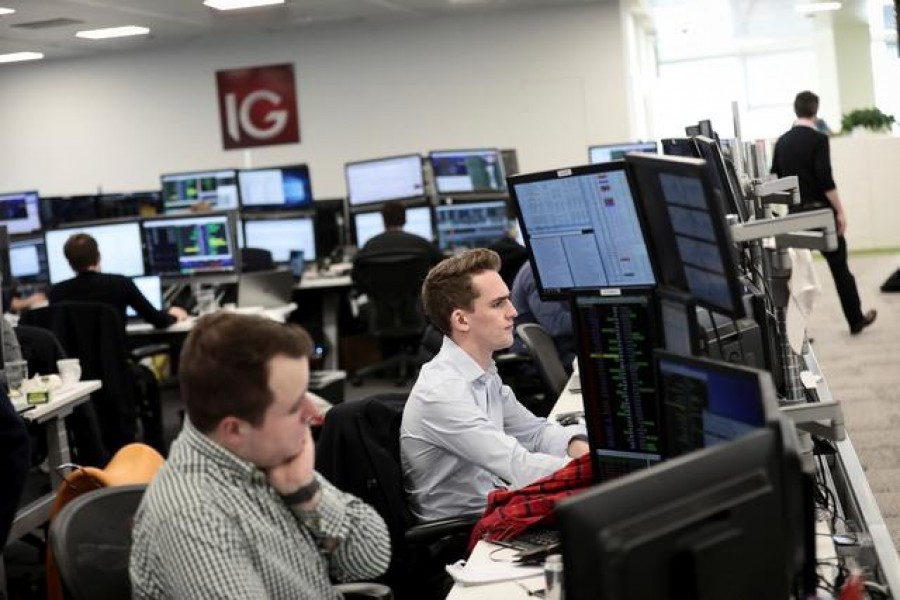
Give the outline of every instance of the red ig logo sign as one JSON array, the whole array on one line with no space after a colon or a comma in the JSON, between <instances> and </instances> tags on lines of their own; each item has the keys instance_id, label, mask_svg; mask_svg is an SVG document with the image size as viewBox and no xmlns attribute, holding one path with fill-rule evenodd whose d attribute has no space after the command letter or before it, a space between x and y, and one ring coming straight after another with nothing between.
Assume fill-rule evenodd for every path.
<instances>
[{"instance_id":1,"label":"red ig logo sign","mask_svg":"<svg viewBox=\"0 0 900 600\"><path fill-rule=\"evenodd\" d=\"M297 107L293 64L284 64L242 69L236 69L216 72L218 99L223 145L225 149L243 148L299 142L299 119Z\"/></svg>"}]
</instances>

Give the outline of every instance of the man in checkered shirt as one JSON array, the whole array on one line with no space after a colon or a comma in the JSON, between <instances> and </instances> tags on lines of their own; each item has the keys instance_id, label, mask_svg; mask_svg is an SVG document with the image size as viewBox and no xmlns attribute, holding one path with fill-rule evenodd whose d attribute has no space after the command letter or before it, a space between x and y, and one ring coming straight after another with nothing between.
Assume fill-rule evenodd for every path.
<instances>
[{"instance_id":1,"label":"man in checkered shirt","mask_svg":"<svg viewBox=\"0 0 900 600\"><path fill-rule=\"evenodd\" d=\"M308 421L317 413L307 393L312 342L305 331L255 316L221 313L199 319L185 343L180 362L181 389L188 416L164 466L149 485L136 516L130 570L134 598L157 600L171 598L307 598L312 599L341 598L330 582L375 578L387 569L391 547L383 519L370 507L351 495L341 492L314 471L314 447Z\"/></svg>"}]
</instances>

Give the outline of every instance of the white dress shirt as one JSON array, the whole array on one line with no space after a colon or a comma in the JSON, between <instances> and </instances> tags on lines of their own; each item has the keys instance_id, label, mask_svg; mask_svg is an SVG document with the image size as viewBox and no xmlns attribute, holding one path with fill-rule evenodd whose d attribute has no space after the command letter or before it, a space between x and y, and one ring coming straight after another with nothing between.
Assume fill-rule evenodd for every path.
<instances>
[{"instance_id":1,"label":"white dress shirt","mask_svg":"<svg viewBox=\"0 0 900 600\"><path fill-rule=\"evenodd\" d=\"M406 488L410 495L411 507L416 516L424 520L479 513L485 508L488 493L498 487L522 487L561 468L568 462L567 449L572 436L585 432L582 426L563 427L535 416L518 402L512 390L502 382L493 363L486 371L471 357L448 337L444 337L441 351L423 367L404 410L400 432L401 456Z\"/></svg>"}]
</instances>

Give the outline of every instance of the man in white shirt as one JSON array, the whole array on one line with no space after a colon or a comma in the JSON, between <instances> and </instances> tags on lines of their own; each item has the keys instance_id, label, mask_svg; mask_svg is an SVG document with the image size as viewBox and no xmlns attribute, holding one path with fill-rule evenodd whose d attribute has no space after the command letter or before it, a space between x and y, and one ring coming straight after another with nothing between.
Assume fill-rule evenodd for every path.
<instances>
[{"instance_id":1,"label":"man in white shirt","mask_svg":"<svg viewBox=\"0 0 900 600\"><path fill-rule=\"evenodd\" d=\"M413 513L424 520L479 513L485 508L488 492L499 487L519 488L552 473L589 449L581 426L562 427L532 414L518 402L512 390L501 382L491 355L512 345L515 309L510 300L510 292L499 274L500 258L493 250L475 249L443 261L429 272L422 289L423 308L434 325L445 334L440 352L422 369L405 408L400 432L401 454L406 488L410 494Z\"/></svg>"}]
</instances>

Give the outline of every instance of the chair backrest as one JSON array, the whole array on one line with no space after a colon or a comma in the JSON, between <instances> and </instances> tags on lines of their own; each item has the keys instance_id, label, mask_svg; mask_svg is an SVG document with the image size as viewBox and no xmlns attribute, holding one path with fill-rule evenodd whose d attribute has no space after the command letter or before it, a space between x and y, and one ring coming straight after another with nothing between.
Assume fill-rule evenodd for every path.
<instances>
[{"instance_id":1,"label":"chair backrest","mask_svg":"<svg viewBox=\"0 0 900 600\"><path fill-rule=\"evenodd\" d=\"M273 257L271 251L261 248L245 247L240 249L241 257L241 268L242 272L252 272L270 270L275 268Z\"/></svg>"},{"instance_id":2,"label":"chair backrest","mask_svg":"<svg viewBox=\"0 0 900 600\"><path fill-rule=\"evenodd\" d=\"M422 310L420 296L422 283L431 266L430 258L426 252L415 250L394 251L360 252L354 260L352 276L355 283L369 297L368 330L373 336L383 338L396 338L422 335L428 322Z\"/></svg>"},{"instance_id":3,"label":"chair backrest","mask_svg":"<svg viewBox=\"0 0 900 600\"><path fill-rule=\"evenodd\" d=\"M557 352L556 347L552 338L543 327L535 323L526 323L518 326L515 331L526 346L531 357L541 376L545 389L547 400L554 402L565 386L569 378Z\"/></svg>"},{"instance_id":4,"label":"chair backrest","mask_svg":"<svg viewBox=\"0 0 900 600\"><path fill-rule=\"evenodd\" d=\"M145 484L103 488L86 493L73 500L53 520L50 530L50 541L64 587L73 600L115 600L131 597L131 589L128 569L131 546L131 534L134 516L146 488Z\"/></svg>"},{"instance_id":5,"label":"chair backrest","mask_svg":"<svg viewBox=\"0 0 900 600\"><path fill-rule=\"evenodd\" d=\"M108 449L113 452L125 444L134 441L136 433L136 420L137 416L134 384L129 367L124 324L118 312L110 305L92 302L59 302L44 308L28 311L22 315L23 324L43 327L51 330L57 338L68 356L79 359L82 367L82 379L102 379L103 387L92 395L99 419L104 441Z\"/></svg>"},{"instance_id":6,"label":"chair backrest","mask_svg":"<svg viewBox=\"0 0 900 600\"><path fill-rule=\"evenodd\" d=\"M20 324L14 329L22 352L23 359L27 361L29 377L38 374L44 375L58 372L57 361L66 358L66 354L61 344L49 328L45 328Z\"/></svg>"}]
</instances>

